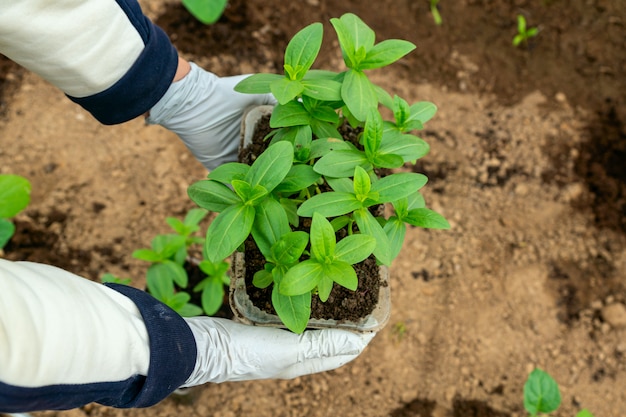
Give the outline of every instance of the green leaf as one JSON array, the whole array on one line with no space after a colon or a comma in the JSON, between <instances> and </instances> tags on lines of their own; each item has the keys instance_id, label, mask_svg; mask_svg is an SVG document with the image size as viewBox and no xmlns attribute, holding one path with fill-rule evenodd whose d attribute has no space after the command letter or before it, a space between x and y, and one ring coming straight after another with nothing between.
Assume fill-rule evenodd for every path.
<instances>
[{"instance_id":1,"label":"green leaf","mask_svg":"<svg viewBox=\"0 0 626 417\"><path fill-rule=\"evenodd\" d=\"M355 291L358 285L358 279L355 271L353 267L348 263L340 261L336 261L331 264L325 265L326 272L326 276L330 278L337 283L342 286L350 290ZM326 299L319 298L323 301Z\"/></svg>"},{"instance_id":2,"label":"green leaf","mask_svg":"<svg viewBox=\"0 0 626 417\"><path fill-rule=\"evenodd\" d=\"M307 96L322 101L341 101L341 83L333 80L319 79L307 79L305 75L305 79L301 82L304 88L302 92L303 96Z\"/></svg>"},{"instance_id":3,"label":"green leaf","mask_svg":"<svg viewBox=\"0 0 626 417\"><path fill-rule=\"evenodd\" d=\"M297 262L301 256L309 241L309 235L303 231L295 231L284 234L272 247L271 250L273 257L277 265L282 265L289 266Z\"/></svg>"},{"instance_id":4,"label":"green leaf","mask_svg":"<svg viewBox=\"0 0 626 417\"><path fill-rule=\"evenodd\" d=\"M141 260L151 262L159 262L165 259L161 254L151 249L139 249L132 252L132 257Z\"/></svg>"},{"instance_id":5,"label":"green leaf","mask_svg":"<svg viewBox=\"0 0 626 417\"><path fill-rule=\"evenodd\" d=\"M183 317L193 317L201 315L204 311L199 307L193 304L189 303L187 304L186 304L176 312Z\"/></svg>"},{"instance_id":6,"label":"green leaf","mask_svg":"<svg viewBox=\"0 0 626 417\"><path fill-rule=\"evenodd\" d=\"M322 302L326 302L328 299L333 287L333 279L331 278L331 274L333 271L332 265L324 265L325 272L318 283L317 287L318 297Z\"/></svg>"},{"instance_id":7,"label":"green leaf","mask_svg":"<svg viewBox=\"0 0 626 417\"><path fill-rule=\"evenodd\" d=\"M524 408L533 416L539 413L549 413L557 410L561 403L561 397L557 382L547 373L540 369L535 369L530 374L524 386Z\"/></svg>"},{"instance_id":8,"label":"green leaf","mask_svg":"<svg viewBox=\"0 0 626 417\"><path fill-rule=\"evenodd\" d=\"M356 165L354 173L354 182L353 180L354 188L354 192L358 200L363 201L367 197L370 192L371 188L371 181L369 176L367 172L359 166Z\"/></svg>"},{"instance_id":9,"label":"green leaf","mask_svg":"<svg viewBox=\"0 0 626 417\"><path fill-rule=\"evenodd\" d=\"M168 265L160 263L156 263L149 267L146 276L147 291L160 301L164 301L169 299L173 296L174 292L173 276Z\"/></svg>"},{"instance_id":10,"label":"green leaf","mask_svg":"<svg viewBox=\"0 0 626 417\"><path fill-rule=\"evenodd\" d=\"M265 257L271 255L271 248L282 236L290 231L290 229L287 215L283 207L279 202L272 198L268 198L255 208L255 217L252 229L252 235L259 248Z\"/></svg>"},{"instance_id":11,"label":"green leaf","mask_svg":"<svg viewBox=\"0 0 626 417\"><path fill-rule=\"evenodd\" d=\"M338 19L334 18L330 21L336 31L346 64L350 68L359 68L360 60L358 50L367 52L374 46L375 38L375 32L370 28L358 17L351 13L346 13Z\"/></svg>"},{"instance_id":12,"label":"green leaf","mask_svg":"<svg viewBox=\"0 0 626 417\"><path fill-rule=\"evenodd\" d=\"M337 129L335 124L320 121L316 119L311 119L311 127L314 134L319 138L334 138L338 139L343 138Z\"/></svg>"},{"instance_id":13,"label":"green leaf","mask_svg":"<svg viewBox=\"0 0 626 417\"><path fill-rule=\"evenodd\" d=\"M270 88L271 92L280 104L283 105L288 104L292 100L298 96L304 89L304 85L298 80L291 80L287 78L282 78L274 81L270 84Z\"/></svg>"},{"instance_id":14,"label":"green leaf","mask_svg":"<svg viewBox=\"0 0 626 417\"><path fill-rule=\"evenodd\" d=\"M385 40L372 47L368 52L364 60L360 61L359 70L372 69L384 67L398 60L412 51L417 47L414 44L405 40L389 39L391 40Z\"/></svg>"},{"instance_id":15,"label":"green leaf","mask_svg":"<svg viewBox=\"0 0 626 417\"><path fill-rule=\"evenodd\" d=\"M165 235L157 235L152 239L151 244L152 249L160 255L161 260L173 258L178 251L182 248L186 248L186 238L183 236L175 234L169 234Z\"/></svg>"},{"instance_id":16,"label":"green leaf","mask_svg":"<svg viewBox=\"0 0 626 417\"><path fill-rule=\"evenodd\" d=\"M208 212L206 209L198 208L194 208L189 210L183 221L186 226L194 228L193 231L198 230L198 226L201 221L207 216Z\"/></svg>"},{"instance_id":17,"label":"green leaf","mask_svg":"<svg viewBox=\"0 0 626 417\"><path fill-rule=\"evenodd\" d=\"M409 210L417 208L425 208L425 202L424 198L420 192L419 191L409 195L408 200L408 204L407 209Z\"/></svg>"},{"instance_id":18,"label":"green leaf","mask_svg":"<svg viewBox=\"0 0 626 417\"><path fill-rule=\"evenodd\" d=\"M395 62L415 49L415 45L408 41L396 39L389 39L381 42L369 50L364 60L360 64L359 69L364 70L384 67Z\"/></svg>"},{"instance_id":19,"label":"green leaf","mask_svg":"<svg viewBox=\"0 0 626 417\"><path fill-rule=\"evenodd\" d=\"M184 292L175 293L172 297L167 300L167 305L171 308L176 311L178 311L184 307L188 302L190 299L190 295Z\"/></svg>"},{"instance_id":20,"label":"green leaf","mask_svg":"<svg viewBox=\"0 0 626 417\"><path fill-rule=\"evenodd\" d=\"M242 204L238 204L228 208L218 215L211 223L207 231L205 245L204 249L205 257L214 262L221 261L229 256L243 243L250 233L255 217L255 211L254 207Z\"/></svg>"},{"instance_id":21,"label":"green leaf","mask_svg":"<svg viewBox=\"0 0 626 417\"><path fill-rule=\"evenodd\" d=\"M395 201L413 194L425 185L427 181L427 177L424 174L400 172L382 178L372 184L371 192L377 192L379 196L378 202L382 203Z\"/></svg>"},{"instance_id":22,"label":"green leaf","mask_svg":"<svg viewBox=\"0 0 626 417\"><path fill-rule=\"evenodd\" d=\"M182 3L185 7L196 19L205 24L213 24L220 18L227 4L227 0L182 0Z\"/></svg>"},{"instance_id":23,"label":"green leaf","mask_svg":"<svg viewBox=\"0 0 626 417\"><path fill-rule=\"evenodd\" d=\"M308 217L312 217L314 213L318 213L326 217L330 217L339 216L353 211L362 207L362 203L356 199L355 195L351 193L337 192L328 192L324 193L318 194L301 204L297 212L299 216Z\"/></svg>"},{"instance_id":24,"label":"green leaf","mask_svg":"<svg viewBox=\"0 0 626 417\"><path fill-rule=\"evenodd\" d=\"M29 205L31 188L30 182L25 178L18 175L4 175L0 175L0 218L12 218Z\"/></svg>"},{"instance_id":25,"label":"green leaf","mask_svg":"<svg viewBox=\"0 0 626 417\"><path fill-rule=\"evenodd\" d=\"M231 162L220 165L209 173L207 179L214 180L227 185L231 183L234 180L243 180L247 174L250 168L249 165L235 162Z\"/></svg>"},{"instance_id":26,"label":"green leaf","mask_svg":"<svg viewBox=\"0 0 626 417\"><path fill-rule=\"evenodd\" d=\"M359 166L367 171L369 171L372 167L370 163L367 159L364 153L355 149L356 150L340 150L332 151L321 158L315 163L314 167L315 171L323 175L331 177L349 177L353 175L355 167Z\"/></svg>"},{"instance_id":27,"label":"green leaf","mask_svg":"<svg viewBox=\"0 0 626 417\"><path fill-rule=\"evenodd\" d=\"M415 136L406 134L386 132L378 154L384 154L399 155L404 162L414 161L428 154L430 148L429 144L420 138Z\"/></svg>"},{"instance_id":28,"label":"green leaf","mask_svg":"<svg viewBox=\"0 0 626 417\"><path fill-rule=\"evenodd\" d=\"M353 194L354 192L354 182L349 178L326 178L327 183L331 187L333 191L350 193Z\"/></svg>"},{"instance_id":29,"label":"green leaf","mask_svg":"<svg viewBox=\"0 0 626 417\"><path fill-rule=\"evenodd\" d=\"M297 202L291 199L281 198L279 201L284 210L287 215L290 224L295 227L299 227L299 217L297 213Z\"/></svg>"},{"instance_id":30,"label":"green leaf","mask_svg":"<svg viewBox=\"0 0 626 417\"><path fill-rule=\"evenodd\" d=\"M391 168L399 168L404 164L404 160L401 156L393 154L387 154L379 153L370 158L371 163L376 167L393 169Z\"/></svg>"},{"instance_id":31,"label":"green leaf","mask_svg":"<svg viewBox=\"0 0 626 417\"><path fill-rule=\"evenodd\" d=\"M162 273L168 273L177 285L182 288L186 288L188 284L188 277L187 273L182 265L176 262L169 260L167 260L159 264L163 270Z\"/></svg>"},{"instance_id":32,"label":"green leaf","mask_svg":"<svg viewBox=\"0 0 626 417\"><path fill-rule=\"evenodd\" d=\"M446 219L441 215L431 210L424 208L418 208L414 209L411 209L403 220L407 223L417 227L437 229L450 229L450 225Z\"/></svg>"},{"instance_id":33,"label":"green leaf","mask_svg":"<svg viewBox=\"0 0 626 417\"><path fill-rule=\"evenodd\" d=\"M280 293L279 288L281 278L279 274L276 274L275 281L276 283L272 290L272 303L279 317L288 329L295 333L300 334L304 332L310 317L311 305L311 292L309 291L299 295L291 296L287 296Z\"/></svg>"},{"instance_id":34,"label":"green leaf","mask_svg":"<svg viewBox=\"0 0 626 417\"><path fill-rule=\"evenodd\" d=\"M335 257L337 260L345 262L349 264L355 264L360 262L367 258L373 251L376 245L376 240L371 236L363 234L354 234L344 238L336 244Z\"/></svg>"},{"instance_id":35,"label":"green leaf","mask_svg":"<svg viewBox=\"0 0 626 417\"><path fill-rule=\"evenodd\" d=\"M257 73L246 78L239 82L234 88L234 90L241 93L254 94L265 94L271 92L270 84L275 81L285 77L282 75L270 73Z\"/></svg>"},{"instance_id":36,"label":"green leaf","mask_svg":"<svg viewBox=\"0 0 626 417\"><path fill-rule=\"evenodd\" d=\"M15 228L14 224L10 221L6 219L0 218L0 249L4 247L15 233Z\"/></svg>"},{"instance_id":37,"label":"green leaf","mask_svg":"<svg viewBox=\"0 0 626 417\"><path fill-rule=\"evenodd\" d=\"M254 286L261 289L266 288L273 283L273 278L272 273L264 269L263 270L259 270L255 272L252 283Z\"/></svg>"},{"instance_id":38,"label":"green leaf","mask_svg":"<svg viewBox=\"0 0 626 417\"><path fill-rule=\"evenodd\" d=\"M211 180L201 180L194 183L188 187L187 192L191 200L195 202L199 206L205 209L216 212L220 212L233 205L241 203L240 197L227 186L219 182Z\"/></svg>"},{"instance_id":39,"label":"green leaf","mask_svg":"<svg viewBox=\"0 0 626 417\"><path fill-rule=\"evenodd\" d=\"M314 212L312 217L312 221L310 231L310 235L311 257L322 262L326 261L327 258L333 258L335 254L336 240L335 233L329 221L322 215L318 212Z\"/></svg>"},{"instance_id":40,"label":"green leaf","mask_svg":"<svg viewBox=\"0 0 626 417\"><path fill-rule=\"evenodd\" d=\"M404 131L404 128L411 114L410 107L406 101L399 96L395 95L393 101L393 111L396 122L397 127L402 131Z\"/></svg>"},{"instance_id":41,"label":"green leaf","mask_svg":"<svg viewBox=\"0 0 626 417\"><path fill-rule=\"evenodd\" d=\"M300 80L313 64L319 52L322 43L323 33L323 25L318 22L309 25L302 29L297 33L293 37L287 46L285 52L284 63L294 68L301 68L298 72Z\"/></svg>"},{"instance_id":42,"label":"green leaf","mask_svg":"<svg viewBox=\"0 0 626 417\"><path fill-rule=\"evenodd\" d=\"M233 188L237 194L245 204L252 205L254 206L258 204L268 195L268 191L264 187L260 185L252 186L245 181L237 180L233 180L232 184Z\"/></svg>"},{"instance_id":43,"label":"green leaf","mask_svg":"<svg viewBox=\"0 0 626 417\"><path fill-rule=\"evenodd\" d=\"M592 413L588 410L586 409L582 409L578 414L577 412L576 417L594 417Z\"/></svg>"},{"instance_id":44,"label":"green leaf","mask_svg":"<svg viewBox=\"0 0 626 417\"><path fill-rule=\"evenodd\" d=\"M323 266L319 263L313 260L309 259L298 264L289 269L280 283L279 290L282 295L293 296L307 293L315 288L323 275Z\"/></svg>"},{"instance_id":45,"label":"green leaf","mask_svg":"<svg viewBox=\"0 0 626 417\"><path fill-rule=\"evenodd\" d=\"M179 219L172 217L167 217L166 219L166 223L178 234L182 235L186 235L192 233L192 231Z\"/></svg>"},{"instance_id":46,"label":"green leaf","mask_svg":"<svg viewBox=\"0 0 626 417\"><path fill-rule=\"evenodd\" d=\"M364 128L362 140L365 152L368 158L371 162L373 156L377 154L383 139L383 119L379 112L375 111L372 111L367 118Z\"/></svg>"},{"instance_id":47,"label":"green leaf","mask_svg":"<svg viewBox=\"0 0 626 417\"><path fill-rule=\"evenodd\" d=\"M301 125L308 125L310 122L310 115L302 103L295 101L291 101L284 104L279 104L275 106L270 118L270 127L274 128L298 126Z\"/></svg>"},{"instance_id":48,"label":"green leaf","mask_svg":"<svg viewBox=\"0 0 626 417\"><path fill-rule=\"evenodd\" d=\"M342 87L342 97L346 105L354 117L361 121L365 121L369 113L377 110L378 99L371 82L362 71L350 69L346 74Z\"/></svg>"},{"instance_id":49,"label":"green leaf","mask_svg":"<svg viewBox=\"0 0 626 417\"><path fill-rule=\"evenodd\" d=\"M381 225L367 209L359 209L354 212L354 217L359 229L361 233L373 236L376 240L376 246L373 253L381 264L389 266L392 260L388 238Z\"/></svg>"},{"instance_id":50,"label":"green leaf","mask_svg":"<svg viewBox=\"0 0 626 417\"><path fill-rule=\"evenodd\" d=\"M201 297L202 308L208 316L214 315L220 308L223 302L224 294L224 286L220 277L209 277L207 285L204 286Z\"/></svg>"},{"instance_id":51,"label":"green leaf","mask_svg":"<svg viewBox=\"0 0 626 417\"><path fill-rule=\"evenodd\" d=\"M311 149L310 158L319 158L329 153L333 150L356 150L353 145L345 141L330 137L326 138L318 139L312 141L311 145Z\"/></svg>"},{"instance_id":52,"label":"green leaf","mask_svg":"<svg viewBox=\"0 0 626 417\"><path fill-rule=\"evenodd\" d=\"M300 164L298 165L294 165L280 184L276 187L274 191L279 192L287 193L287 194L296 192L304 189L317 182L320 177L319 173L315 172L312 166Z\"/></svg>"},{"instance_id":53,"label":"green leaf","mask_svg":"<svg viewBox=\"0 0 626 417\"><path fill-rule=\"evenodd\" d=\"M399 254L402 248L404 240L406 233L406 224L397 217L393 216L388 219L383 228L388 238L390 246L390 255L391 259L395 259Z\"/></svg>"},{"instance_id":54,"label":"green leaf","mask_svg":"<svg viewBox=\"0 0 626 417\"><path fill-rule=\"evenodd\" d=\"M435 115L437 110L437 106L430 102L418 102L411 105L410 110L411 115L408 122L415 120L421 122L422 125L429 121Z\"/></svg>"},{"instance_id":55,"label":"green leaf","mask_svg":"<svg viewBox=\"0 0 626 417\"><path fill-rule=\"evenodd\" d=\"M246 177L246 181L253 187L260 185L270 192L283 180L291 168L293 160L293 145L288 142L282 141L269 146L253 163Z\"/></svg>"}]
</instances>

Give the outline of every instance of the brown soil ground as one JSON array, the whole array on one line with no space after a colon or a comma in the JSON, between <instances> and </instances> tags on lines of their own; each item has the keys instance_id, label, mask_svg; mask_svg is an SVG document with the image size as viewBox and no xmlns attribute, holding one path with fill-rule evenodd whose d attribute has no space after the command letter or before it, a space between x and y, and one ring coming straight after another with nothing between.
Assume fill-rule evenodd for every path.
<instances>
[{"instance_id":1,"label":"brown soil ground","mask_svg":"<svg viewBox=\"0 0 626 417\"><path fill-rule=\"evenodd\" d=\"M441 2L442 27L434 24L426 1L385 0L381 2L309 0L296 2L265 0L232 0L222 21L208 28L197 23L173 0L145 1L144 8L170 35L182 54L220 75L280 70L285 43L298 29L314 21L325 21L327 45L337 45L327 20L350 10L364 19L382 38L404 38L417 43L417 51L386 71L371 73L376 82L411 101L429 100L441 109L423 133L433 148L416 169L431 178L425 192L428 205L449 218L452 231L410 230L404 250L391 268L393 310L390 324L380 332L360 358L338 370L288 381L268 381L206 385L184 400L171 398L150 409L122 411L95 405L60 413L47 412L36 415L68 417L171 416L365 416L420 417L523 416L522 386L531 368L542 367L560 383L564 403L555 416L572 416L583 407L602 417L626 416L626 102L626 2L605 0L466 0ZM105 271L132 278L135 286L143 286L145 265L131 258L132 250L147 246L154 234L166 231L165 216L181 216L193 205L186 196L186 187L206 173L173 134L138 120L119 126L103 127L43 80L3 60L0 75L0 172L22 174L33 182L33 203L18 218L17 242L7 248L6 257L53 263L96 281ZM511 46L518 14L526 15L529 25L541 27L539 35L521 49ZM341 58L333 47L318 59L319 68L337 68Z\"/></svg>"}]
</instances>

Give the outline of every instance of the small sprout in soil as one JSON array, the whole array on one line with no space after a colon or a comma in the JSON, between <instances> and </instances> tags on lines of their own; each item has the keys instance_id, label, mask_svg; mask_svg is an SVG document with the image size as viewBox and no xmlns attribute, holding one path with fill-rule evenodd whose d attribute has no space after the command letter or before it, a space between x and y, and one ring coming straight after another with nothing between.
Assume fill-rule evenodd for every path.
<instances>
[{"instance_id":1,"label":"small sprout in soil","mask_svg":"<svg viewBox=\"0 0 626 417\"><path fill-rule=\"evenodd\" d=\"M227 5L227 0L182 0L183 6L199 21L207 25L215 23L222 15Z\"/></svg>"},{"instance_id":2,"label":"small sprout in soil","mask_svg":"<svg viewBox=\"0 0 626 417\"><path fill-rule=\"evenodd\" d=\"M523 15L518 15L517 18L518 23L517 28L518 32L514 37L512 42L514 46L518 47L522 44L527 44L529 39L538 35L539 31L538 27L532 27L528 28L526 20Z\"/></svg>"},{"instance_id":3,"label":"small sprout in soil","mask_svg":"<svg viewBox=\"0 0 626 417\"><path fill-rule=\"evenodd\" d=\"M443 21L439 11L438 6L439 0L430 0L430 10L434 20L435 24L439 26L442 25Z\"/></svg>"},{"instance_id":4,"label":"small sprout in soil","mask_svg":"<svg viewBox=\"0 0 626 417\"><path fill-rule=\"evenodd\" d=\"M392 328L392 332L398 342L401 342L404 338L407 332L407 328L405 322L401 321L394 324Z\"/></svg>"},{"instance_id":5,"label":"small sprout in soil","mask_svg":"<svg viewBox=\"0 0 626 417\"><path fill-rule=\"evenodd\" d=\"M222 304L224 293L224 285L228 283L226 272L228 268L228 263L222 260L218 261L203 259L197 265L204 273L206 277L192 288L193 292L201 292L201 300L202 308L190 302L191 298L189 286L189 278L186 266L195 265L189 251L196 246L202 247L206 239L195 234L200 228L199 224L205 218L208 213L205 209L196 208L189 211L183 221L169 216L166 221L175 233L158 235L152 240L150 248L139 249L133 252L133 257L150 263L147 273L147 290L156 298L164 303L183 316L212 315L218 311Z\"/></svg>"},{"instance_id":6,"label":"small sprout in soil","mask_svg":"<svg viewBox=\"0 0 626 417\"><path fill-rule=\"evenodd\" d=\"M14 217L28 206L30 200L31 184L27 179L18 175L1 174L0 177L0 250L7 244L15 232L15 226L10 219Z\"/></svg>"},{"instance_id":7,"label":"small sprout in soil","mask_svg":"<svg viewBox=\"0 0 626 417\"><path fill-rule=\"evenodd\" d=\"M557 382L546 372L537 368L530 373L524 387L523 393L524 397L524 407L531 417L551 413L557 410L561 403L561 396ZM577 413L576 417L593 417L592 413L585 409Z\"/></svg>"}]
</instances>

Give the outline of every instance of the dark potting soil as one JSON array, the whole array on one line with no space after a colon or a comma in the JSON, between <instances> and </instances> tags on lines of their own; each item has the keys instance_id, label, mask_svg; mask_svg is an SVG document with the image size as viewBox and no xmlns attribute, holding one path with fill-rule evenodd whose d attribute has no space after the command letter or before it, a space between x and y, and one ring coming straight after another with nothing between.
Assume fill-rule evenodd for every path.
<instances>
[{"instance_id":1,"label":"dark potting soil","mask_svg":"<svg viewBox=\"0 0 626 417\"><path fill-rule=\"evenodd\" d=\"M330 319L352 321L357 321L371 313L378 302L379 290L382 283L379 274L379 268L374 257L370 255L368 259L354 266L359 281L356 291L352 291L341 286L334 284L328 300L322 303L317 295L312 298L311 311L311 317L318 319ZM252 239L248 239L245 244L246 275L245 279L247 292L253 304L262 310L272 314L276 314L271 302L272 286L261 290L252 284L253 277L255 272L263 269L265 261L263 256ZM252 163L256 158L270 143L263 138L271 131L269 124L269 115L259 121L251 144L241 151L239 157L241 162L248 164ZM347 140L356 141L356 135L351 129L347 128L342 131Z\"/></svg>"}]
</instances>

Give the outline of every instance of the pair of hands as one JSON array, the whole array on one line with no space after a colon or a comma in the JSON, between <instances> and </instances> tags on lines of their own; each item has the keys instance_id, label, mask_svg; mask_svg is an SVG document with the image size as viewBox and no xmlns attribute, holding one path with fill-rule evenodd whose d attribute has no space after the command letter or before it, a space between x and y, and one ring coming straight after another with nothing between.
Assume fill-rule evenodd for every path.
<instances>
[{"instance_id":1,"label":"pair of hands","mask_svg":"<svg viewBox=\"0 0 626 417\"><path fill-rule=\"evenodd\" d=\"M191 386L211 382L235 381L274 378L290 378L337 368L357 357L374 337L374 333L359 334L337 329L311 330L298 335L279 329L248 326L222 319L204 318L185 319L193 331L198 347L198 357L194 371L184 386ZM219 77L198 67L191 62L191 70L182 80L174 82L164 97L150 111L147 123L161 125L177 134L196 158L210 171L223 163L237 160L241 119L245 110L251 106L277 103L271 94L259 95L241 94L234 91L234 86L248 76Z\"/></svg>"}]
</instances>

